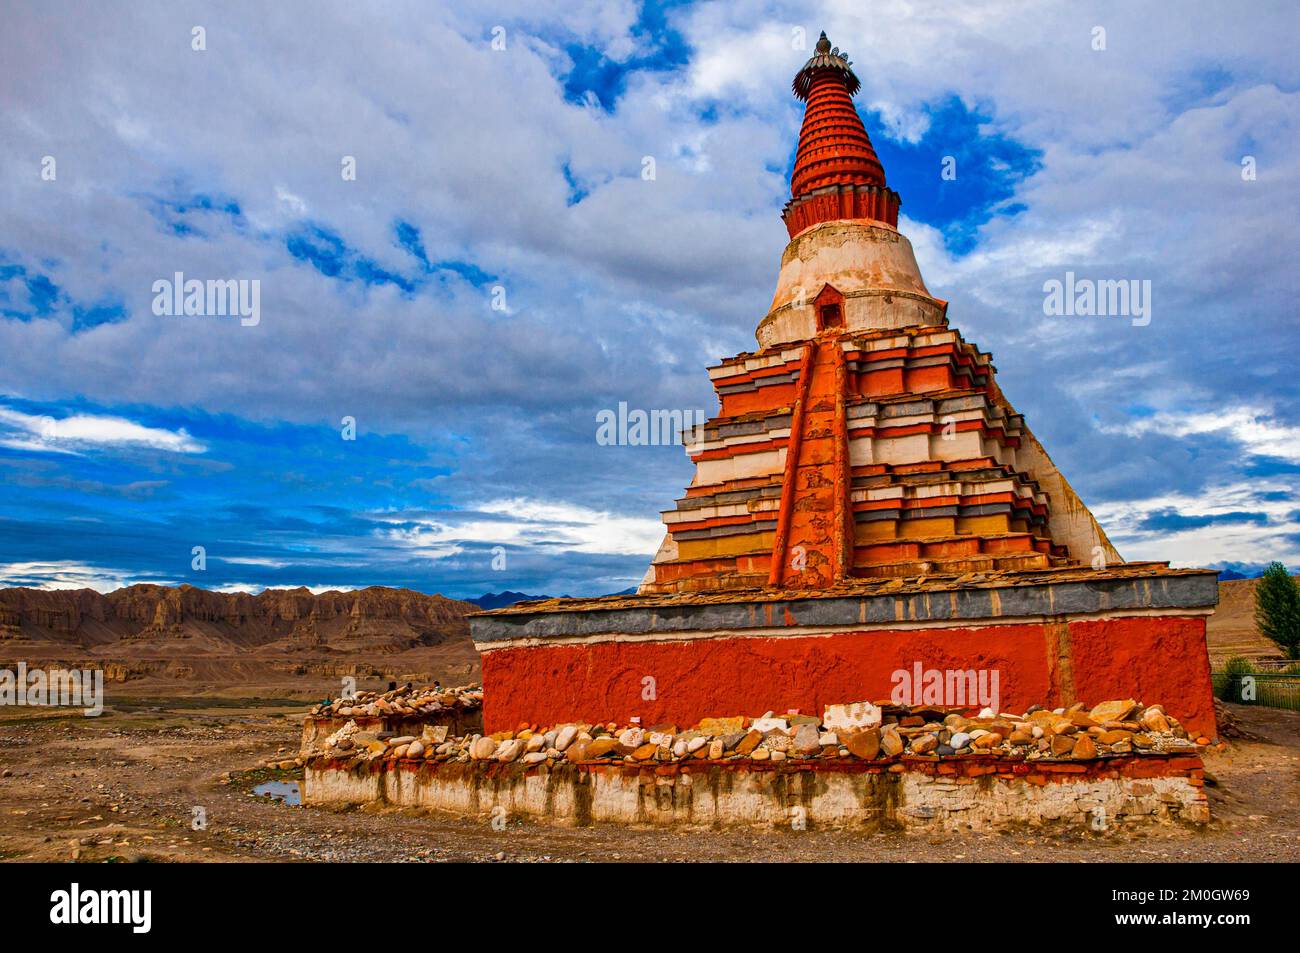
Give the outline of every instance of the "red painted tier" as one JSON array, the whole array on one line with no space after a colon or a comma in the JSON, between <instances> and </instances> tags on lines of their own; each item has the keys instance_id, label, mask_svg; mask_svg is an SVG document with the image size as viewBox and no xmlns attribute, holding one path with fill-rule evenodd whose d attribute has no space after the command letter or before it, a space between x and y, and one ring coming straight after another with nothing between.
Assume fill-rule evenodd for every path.
<instances>
[{"instance_id":1,"label":"red painted tier","mask_svg":"<svg viewBox=\"0 0 1300 953\"><path fill-rule=\"evenodd\" d=\"M1036 704L1052 707L1130 697L1152 704L1161 703L1193 733L1216 734L1203 616L1166 616L842 632L814 635L731 637L721 635L660 641L589 638L578 644L492 648L483 655L486 731L512 730L522 723L549 725L575 721L626 721L637 715L643 724L670 723L686 728L706 717L791 710L820 715L825 705L890 698L896 671L912 672L918 661L924 669L998 671L1000 710L1019 713Z\"/></svg>"},{"instance_id":2,"label":"red painted tier","mask_svg":"<svg viewBox=\"0 0 1300 953\"><path fill-rule=\"evenodd\" d=\"M900 197L888 189L883 168L851 99L860 84L843 55L831 47L823 32L814 55L796 77L793 86L796 96L807 101L791 183L792 198L783 215L791 236L819 222L841 219L873 219L896 227Z\"/></svg>"}]
</instances>

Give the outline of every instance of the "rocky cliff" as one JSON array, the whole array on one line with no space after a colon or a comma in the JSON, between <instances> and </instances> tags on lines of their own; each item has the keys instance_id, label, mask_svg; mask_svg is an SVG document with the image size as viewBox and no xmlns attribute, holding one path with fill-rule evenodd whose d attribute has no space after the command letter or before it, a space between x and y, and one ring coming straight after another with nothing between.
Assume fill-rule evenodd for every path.
<instances>
[{"instance_id":1,"label":"rocky cliff","mask_svg":"<svg viewBox=\"0 0 1300 953\"><path fill-rule=\"evenodd\" d=\"M348 592L331 591L315 595L306 589L268 590L258 595L214 592L190 586L135 585L103 595L89 589L52 591L23 588L0 589L0 660L92 660L126 678L152 674L192 677L190 673L245 672L252 666L293 673L336 674L410 664L415 671L476 670L477 661L464 616L477 608L472 604L408 590L377 587Z\"/></svg>"}]
</instances>

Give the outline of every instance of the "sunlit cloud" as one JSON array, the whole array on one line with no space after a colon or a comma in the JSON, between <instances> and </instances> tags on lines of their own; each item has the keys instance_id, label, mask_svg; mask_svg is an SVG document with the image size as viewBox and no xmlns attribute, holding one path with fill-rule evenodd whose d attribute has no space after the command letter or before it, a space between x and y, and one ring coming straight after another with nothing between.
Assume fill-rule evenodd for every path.
<instances>
[{"instance_id":1,"label":"sunlit cloud","mask_svg":"<svg viewBox=\"0 0 1300 953\"><path fill-rule=\"evenodd\" d=\"M0 446L26 451L76 454L117 447L143 448L190 454L203 453L207 448L183 430L174 431L146 426L120 417L77 414L60 418L27 414L0 406Z\"/></svg>"}]
</instances>

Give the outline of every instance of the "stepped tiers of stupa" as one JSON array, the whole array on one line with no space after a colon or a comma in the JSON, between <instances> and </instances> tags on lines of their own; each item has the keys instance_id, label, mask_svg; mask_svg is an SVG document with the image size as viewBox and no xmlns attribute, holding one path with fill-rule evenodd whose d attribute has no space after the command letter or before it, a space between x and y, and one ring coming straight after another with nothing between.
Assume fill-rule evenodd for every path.
<instances>
[{"instance_id":1,"label":"stepped tiers of stupa","mask_svg":"<svg viewBox=\"0 0 1300 953\"><path fill-rule=\"evenodd\" d=\"M823 37L792 85L806 109L783 218L789 234L770 309L756 324L757 350L724 360L708 370L720 404L717 414L689 438L694 479L663 517L667 532L635 597L524 604L471 618L471 630L483 658L486 727L640 716L646 724L768 710L816 712L825 704L890 697L891 674L919 663L930 669L997 669L1007 704L1068 706L1081 697L1161 698L1195 732L1215 730L1204 624L1218 597L1214 572L1170 569L1167 563L1126 563L999 386L991 357L949 323L948 302L931 295L898 220L900 205L851 99L861 85L848 59Z\"/></svg>"}]
</instances>

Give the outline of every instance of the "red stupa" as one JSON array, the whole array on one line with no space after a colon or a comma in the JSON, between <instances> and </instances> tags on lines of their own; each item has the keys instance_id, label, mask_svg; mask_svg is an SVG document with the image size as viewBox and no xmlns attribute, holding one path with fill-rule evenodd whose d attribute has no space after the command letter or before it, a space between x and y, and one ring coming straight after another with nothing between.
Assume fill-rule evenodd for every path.
<instances>
[{"instance_id":1,"label":"red stupa","mask_svg":"<svg viewBox=\"0 0 1300 953\"><path fill-rule=\"evenodd\" d=\"M758 347L708 369L721 407L688 446L696 474L682 497L663 516L667 534L635 597L546 601L471 617L472 634L483 658L487 728L626 719L689 725L708 715L795 710L814 712L829 704L889 697L892 675L914 667L997 671L1007 711L1113 698L1159 699L1191 730L1213 733L1214 717L1204 624L1218 598L1216 573L1124 561L996 382L992 360L948 322L948 304L927 290L908 239L897 230L899 203L851 99L860 86L849 60L823 36L792 84L807 105L783 218L791 239L782 256L772 304L756 329Z\"/></svg>"}]
</instances>

